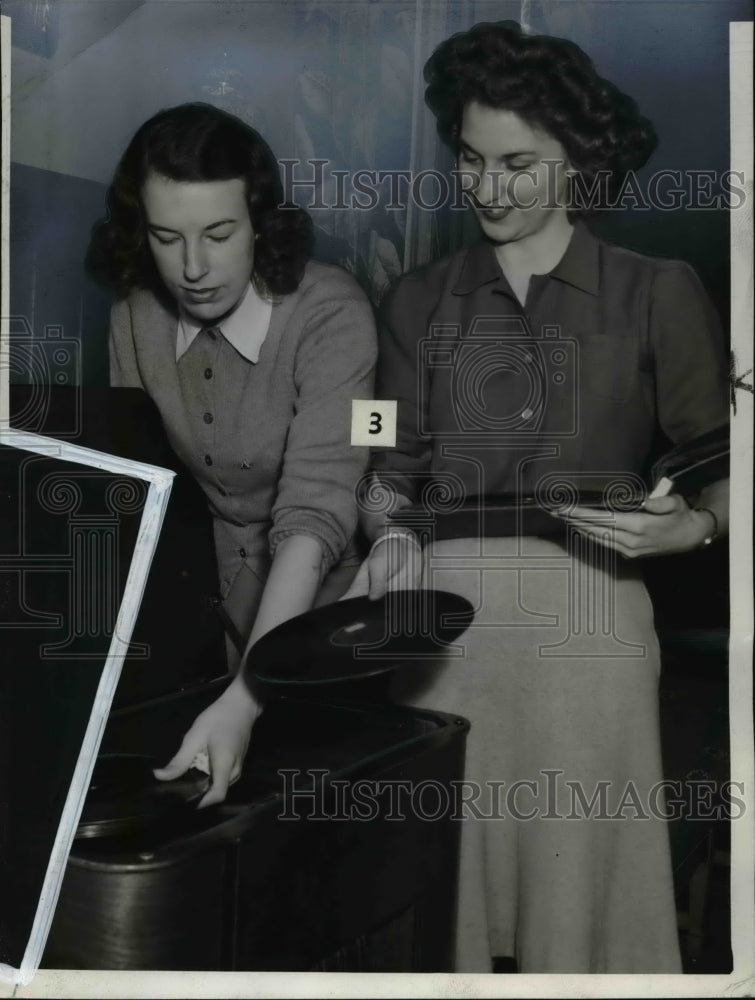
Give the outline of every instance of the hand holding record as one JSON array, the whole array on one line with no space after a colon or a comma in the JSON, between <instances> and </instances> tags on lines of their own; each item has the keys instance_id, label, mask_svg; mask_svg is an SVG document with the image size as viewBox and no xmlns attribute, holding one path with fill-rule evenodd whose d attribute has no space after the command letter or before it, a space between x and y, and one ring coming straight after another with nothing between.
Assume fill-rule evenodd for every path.
<instances>
[{"instance_id":1,"label":"hand holding record","mask_svg":"<svg viewBox=\"0 0 755 1000\"><path fill-rule=\"evenodd\" d=\"M605 511L584 506L575 506L566 513L553 512L554 516L573 526L578 532L609 548L613 549L626 558L641 558L687 551L700 547L711 534L711 521L705 511L692 509L680 494L646 499L641 510L627 512L611 511L609 520Z\"/></svg>"},{"instance_id":2,"label":"hand holding record","mask_svg":"<svg viewBox=\"0 0 755 1000\"><path fill-rule=\"evenodd\" d=\"M178 752L166 766L154 770L155 777L162 781L174 781L192 768L208 771L211 776L211 783L199 803L200 809L223 801L228 788L240 775L254 721L259 711L259 706L238 675L228 688L209 707L199 714L184 737Z\"/></svg>"},{"instance_id":3,"label":"hand holding record","mask_svg":"<svg viewBox=\"0 0 755 1000\"><path fill-rule=\"evenodd\" d=\"M76 833L76 839L115 836L144 829L175 817L180 818L206 793L208 785L207 776L196 770L189 770L182 779L163 784L153 778L153 759L145 755L120 753L116 754L100 754L96 763Z\"/></svg>"},{"instance_id":4,"label":"hand holding record","mask_svg":"<svg viewBox=\"0 0 755 1000\"><path fill-rule=\"evenodd\" d=\"M413 590L420 586L422 571L422 554L420 545L414 534L409 531L398 528L391 528L376 539L367 557L361 565L351 585L340 600L344 600L356 597L366 596L373 600L383 597L390 590Z\"/></svg>"},{"instance_id":5,"label":"hand holding record","mask_svg":"<svg viewBox=\"0 0 755 1000\"><path fill-rule=\"evenodd\" d=\"M670 450L655 463L652 470L653 490L636 512L612 511L610 524L600 512L583 503L574 506L567 512L551 512L556 516L582 533L630 558L646 557L686 552L709 545L715 538L726 531L728 522L729 428L727 423ZM693 497L695 506L691 506L687 498Z\"/></svg>"},{"instance_id":6,"label":"hand holding record","mask_svg":"<svg viewBox=\"0 0 755 1000\"><path fill-rule=\"evenodd\" d=\"M466 630L474 618L474 608L465 598L447 591L415 589L393 591L374 601L365 596L347 599L312 610L282 624L265 635L255 645L243 668L245 678L250 685L261 682L267 685L320 685L372 676L434 656Z\"/></svg>"}]
</instances>

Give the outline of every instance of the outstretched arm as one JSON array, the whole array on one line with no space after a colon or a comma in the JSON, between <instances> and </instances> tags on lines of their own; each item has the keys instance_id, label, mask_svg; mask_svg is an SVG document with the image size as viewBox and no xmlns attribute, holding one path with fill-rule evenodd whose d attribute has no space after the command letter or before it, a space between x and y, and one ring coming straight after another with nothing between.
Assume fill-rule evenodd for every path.
<instances>
[{"instance_id":1,"label":"outstretched arm","mask_svg":"<svg viewBox=\"0 0 755 1000\"><path fill-rule=\"evenodd\" d=\"M229 784L239 776L249 741L252 727L260 709L259 704L243 680L242 670L217 700L200 714L186 734L178 752L166 766L155 771L156 777L163 780L174 780L186 771L199 753L206 752L209 758L212 784L198 805L202 807L222 801L226 795ZM302 534L286 537L278 546L265 587L256 619L245 650L243 662L258 639L278 625L308 610L313 604L320 581L322 556L321 546L314 538Z\"/></svg>"},{"instance_id":2,"label":"outstretched arm","mask_svg":"<svg viewBox=\"0 0 755 1000\"><path fill-rule=\"evenodd\" d=\"M374 324L369 304L350 277L332 268L301 289L297 315L302 325L292 375L297 392L294 414L290 424L269 536L272 563L244 654L254 656L253 645L269 630L311 608L324 575L338 562L356 527L357 514L353 491L367 464L367 449L350 446L351 400L372 397L375 350ZM239 675L216 701L196 719L171 763L155 772L160 779L176 778L190 767L197 753L207 752L213 782L199 806L222 802L230 782L240 774L252 727L260 706Z\"/></svg>"}]
</instances>

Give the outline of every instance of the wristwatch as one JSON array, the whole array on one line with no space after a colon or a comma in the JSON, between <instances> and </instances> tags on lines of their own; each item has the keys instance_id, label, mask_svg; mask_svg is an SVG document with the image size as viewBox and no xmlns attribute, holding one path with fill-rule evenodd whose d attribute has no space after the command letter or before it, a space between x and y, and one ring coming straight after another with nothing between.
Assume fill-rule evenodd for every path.
<instances>
[{"instance_id":1,"label":"wristwatch","mask_svg":"<svg viewBox=\"0 0 755 1000\"><path fill-rule=\"evenodd\" d=\"M699 544L698 548L706 548L712 544L719 536L718 527L718 519L714 511L707 507L694 507L694 511L707 513L713 518L713 526L712 530Z\"/></svg>"}]
</instances>

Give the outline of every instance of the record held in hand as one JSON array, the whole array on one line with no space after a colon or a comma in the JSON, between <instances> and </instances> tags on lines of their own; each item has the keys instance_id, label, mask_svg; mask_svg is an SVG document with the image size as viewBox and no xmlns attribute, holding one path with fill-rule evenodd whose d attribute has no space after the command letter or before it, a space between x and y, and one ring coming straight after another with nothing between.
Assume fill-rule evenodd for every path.
<instances>
[{"instance_id":1,"label":"record held in hand","mask_svg":"<svg viewBox=\"0 0 755 1000\"><path fill-rule=\"evenodd\" d=\"M144 828L197 801L208 788L208 775L192 769L175 781L160 781L151 773L157 762L150 757L138 754L102 754L97 759L75 838L105 837L122 834Z\"/></svg>"},{"instance_id":2,"label":"record held in hand","mask_svg":"<svg viewBox=\"0 0 755 1000\"><path fill-rule=\"evenodd\" d=\"M434 655L461 635L472 622L475 611L466 599L449 591L429 590L396 590L375 601L364 597L352 598L314 609L284 623L262 637L251 650L244 666L244 675L248 682L260 681L269 684L313 685L330 683L373 676Z\"/></svg>"},{"instance_id":3,"label":"record held in hand","mask_svg":"<svg viewBox=\"0 0 755 1000\"><path fill-rule=\"evenodd\" d=\"M556 480L551 491L543 490L542 495L505 494L470 497L446 508L433 509L421 503L406 505L391 516L391 523L412 529L424 521L430 537L435 541L463 538L489 538L518 536L555 537L566 536L566 527L562 518L553 514L566 514L577 505L612 512L627 512L639 510L648 493L637 476L635 482L609 481L603 490L578 490L565 481Z\"/></svg>"}]
</instances>

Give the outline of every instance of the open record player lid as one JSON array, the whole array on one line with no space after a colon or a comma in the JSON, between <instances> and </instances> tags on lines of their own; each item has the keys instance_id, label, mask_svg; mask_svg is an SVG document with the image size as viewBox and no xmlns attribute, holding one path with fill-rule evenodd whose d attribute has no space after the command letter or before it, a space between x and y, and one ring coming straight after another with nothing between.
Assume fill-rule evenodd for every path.
<instances>
[{"instance_id":1,"label":"open record player lid","mask_svg":"<svg viewBox=\"0 0 755 1000\"><path fill-rule=\"evenodd\" d=\"M344 600L312 610L283 623L262 637L251 650L244 665L244 676L250 684L256 681L278 685L310 685L325 684L374 676L420 660L434 657L468 628L474 618L474 610L469 600L450 592L430 589L394 591L377 600L360 597Z\"/></svg>"}]
</instances>

